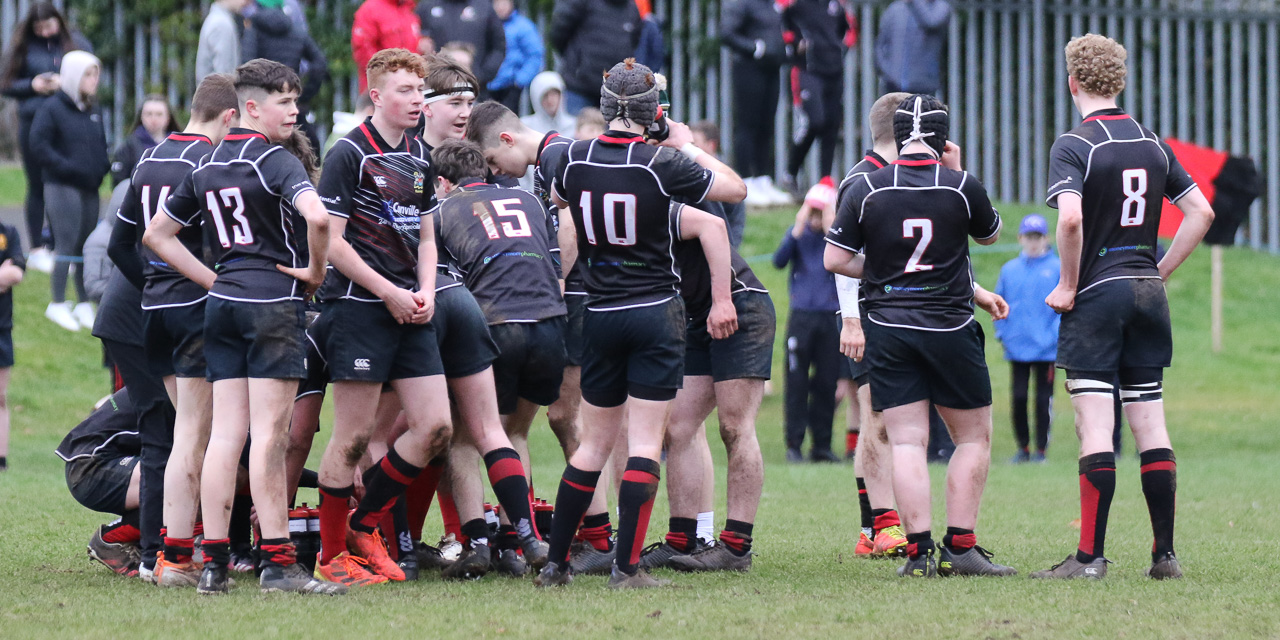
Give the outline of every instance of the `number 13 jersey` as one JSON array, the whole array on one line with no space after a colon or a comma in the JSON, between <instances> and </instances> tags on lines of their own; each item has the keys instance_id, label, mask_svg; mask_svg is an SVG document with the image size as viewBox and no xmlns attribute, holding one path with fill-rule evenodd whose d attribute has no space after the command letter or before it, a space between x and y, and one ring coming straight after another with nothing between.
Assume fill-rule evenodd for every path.
<instances>
[{"instance_id":1,"label":"number 13 jersey","mask_svg":"<svg viewBox=\"0 0 1280 640\"><path fill-rule=\"evenodd\" d=\"M300 160L279 145L271 144L261 133L235 127L179 186L163 207L170 217L186 227L201 222L217 276L210 296L244 302L261 303L302 299L303 287L300 282L278 270L277 265L294 268L307 266L306 224L293 206L298 196L314 189Z\"/></svg>"},{"instance_id":2,"label":"number 13 jersey","mask_svg":"<svg viewBox=\"0 0 1280 640\"><path fill-rule=\"evenodd\" d=\"M673 149L645 144L640 135L610 130L598 138L574 142L551 173L554 194L569 204L576 229L579 250L578 259L587 295L587 308L598 312L659 304L679 294L680 277L674 254L674 242L679 238L679 216L683 206L671 207L672 198L679 197L692 203L704 200L714 180L714 174Z\"/></svg>"},{"instance_id":3,"label":"number 13 jersey","mask_svg":"<svg viewBox=\"0 0 1280 640\"><path fill-rule=\"evenodd\" d=\"M1155 249L1163 198L1175 203L1197 186L1166 144L1119 109L1101 109L1089 115L1078 127L1059 137L1051 148L1047 205L1057 209L1059 195L1070 192L1082 197L1083 243L1077 291L1081 292L1100 282L1121 278L1159 278Z\"/></svg>"}]
</instances>

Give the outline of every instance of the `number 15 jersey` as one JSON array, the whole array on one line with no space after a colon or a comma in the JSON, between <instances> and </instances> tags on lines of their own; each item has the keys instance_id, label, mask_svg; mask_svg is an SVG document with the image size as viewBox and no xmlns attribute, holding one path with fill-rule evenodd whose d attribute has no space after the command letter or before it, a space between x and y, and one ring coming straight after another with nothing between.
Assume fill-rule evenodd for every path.
<instances>
[{"instance_id":1,"label":"number 15 jersey","mask_svg":"<svg viewBox=\"0 0 1280 640\"><path fill-rule=\"evenodd\" d=\"M1058 209L1058 195L1070 192L1082 197L1083 243L1077 291L1081 292L1100 282L1121 278L1159 278L1155 249L1163 198L1175 203L1197 186L1166 144L1119 109L1115 108L1093 112L1075 129L1059 137L1051 148L1047 205Z\"/></svg>"}]
</instances>

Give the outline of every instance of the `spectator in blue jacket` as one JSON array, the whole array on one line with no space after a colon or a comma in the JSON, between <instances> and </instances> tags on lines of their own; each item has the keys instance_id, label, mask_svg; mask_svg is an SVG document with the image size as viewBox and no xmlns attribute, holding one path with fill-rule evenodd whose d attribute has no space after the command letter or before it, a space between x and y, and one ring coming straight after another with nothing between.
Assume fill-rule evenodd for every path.
<instances>
[{"instance_id":1,"label":"spectator in blue jacket","mask_svg":"<svg viewBox=\"0 0 1280 640\"><path fill-rule=\"evenodd\" d=\"M875 62L882 84L882 93L897 92L932 94L937 92L941 85L941 61L947 38L952 9L947 0L896 0L882 13L875 45Z\"/></svg>"},{"instance_id":2,"label":"spectator in blue jacket","mask_svg":"<svg viewBox=\"0 0 1280 640\"><path fill-rule=\"evenodd\" d=\"M787 326L787 366L784 395L784 420L788 462L802 462L801 446L807 430L811 436L810 460L816 462L835 462L840 460L831 449L832 428L836 404L836 388L843 360L839 350L840 308L833 274L824 268L825 234L835 216L835 190L829 177L811 189L797 215L794 227L787 231L774 255L774 266L780 269L792 265L789 279L790 309Z\"/></svg>"},{"instance_id":3,"label":"spectator in blue jacket","mask_svg":"<svg viewBox=\"0 0 1280 640\"><path fill-rule=\"evenodd\" d=\"M522 94L543 67L545 51L541 36L535 24L516 10L512 0L494 0L493 7L502 24L506 40L506 55L495 77L487 86L492 98L518 114Z\"/></svg>"},{"instance_id":4,"label":"spectator in blue jacket","mask_svg":"<svg viewBox=\"0 0 1280 640\"><path fill-rule=\"evenodd\" d=\"M1022 220L1019 230L1020 255L1002 267L995 291L1009 303L1008 318L994 322L997 339L1001 342L1012 370L1012 418L1018 450L1012 462L1043 462L1048 443L1052 411L1052 399L1060 316L1043 302L1059 281L1060 261L1049 245L1047 219L1037 214L1030 214ZM1027 411L1029 381L1033 376L1035 380L1036 451L1031 454Z\"/></svg>"}]
</instances>

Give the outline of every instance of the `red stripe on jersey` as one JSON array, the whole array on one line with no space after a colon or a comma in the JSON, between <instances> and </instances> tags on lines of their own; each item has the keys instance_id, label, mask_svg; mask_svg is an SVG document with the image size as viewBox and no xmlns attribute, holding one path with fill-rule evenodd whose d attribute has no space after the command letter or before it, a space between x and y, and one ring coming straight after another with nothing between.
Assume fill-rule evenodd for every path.
<instances>
[{"instance_id":1,"label":"red stripe on jersey","mask_svg":"<svg viewBox=\"0 0 1280 640\"><path fill-rule=\"evenodd\" d=\"M884 168L885 165L881 163L878 159L870 155L866 155L863 160L869 162L878 168Z\"/></svg>"},{"instance_id":2,"label":"red stripe on jersey","mask_svg":"<svg viewBox=\"0 0 1280 640\"><path fill-rule=\"evenodd\" d=\"M266 136L260 133L252 133L250 134L230 134L224 137L224 140L231 141L236 141L247 140L257 138L267 141Z\"/></svg>"},{"instance_id":3,"label":"red stripe on jersey","mask_svg":"<svg viewBox=\"0 0 1280 640\"><path fill-rule=\"evenodd\" d=\"M1131 117L1126 114L1120 114L1116 115L1101 115L1088 117L1083 121L1085 123L1097 120L1121 120L1128 119Z\"/></svg>"},{"instance_id":4,"label":"red stripe on jersey","mask_svg":"<svg viewBox=\"0 0 1280 640\"><path fill-rule=\"evenodd\" d=\"M183 142L189 142L202 141L212 144L209 138L203 135L199 134L172 133L167 137L171 140Z\"/></svg>"},{"instance_id":5,"label":"red stripe on jersey","mask_svg":"<svg viewBox=\"0 0 1280 640\"><path fill-rule=\"evenodd\" d=\"M933 159L927 160L896 160L891 164L906 166L924 166L940 164L939 160Z\"/></svg>"},{"instance_id":6,"label":"red stripe on jersey","mask_svg":"<svg viewBox=\"0 0 1280 640\"><path fill-rule=\"evenodd\" d=\"M603 142L617 144L629 144L642 141L641 136L631 137L616 137L601 134L597 139Z\"/></svg>"},{"instance_id":7,"label":"red stripe on jersey","mask_svg":"<svg viewBox=\"0 0 1280 640\"><path fill-rule=\"evenodd\" d=\"M378 154L382 154L383 152L368 129L367 123L362 123L359 128L364 134L371 145Z\"/></svg>"}]
</instances>

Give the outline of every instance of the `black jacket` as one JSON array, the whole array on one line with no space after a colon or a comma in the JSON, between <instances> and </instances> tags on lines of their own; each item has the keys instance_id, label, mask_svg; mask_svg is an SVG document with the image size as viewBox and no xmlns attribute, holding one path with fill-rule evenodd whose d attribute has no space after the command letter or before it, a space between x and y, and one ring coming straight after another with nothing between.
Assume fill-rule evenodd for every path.
<instances>
[{"instance_id":1,"label":"black jacket","mask_svg":"<svg viewBox=\"0 0 1280 640\"><path fill-rule=\"evenodd\" d=\"M843 75L844 39L850 25L846 8L841 0L794 0L782 13L784 29L792 34L794 39L794 64L800 69L822 76L839 76ZM801 52L801 41L805 45Z\"/></svg>"},{"instance_id":2,"label":"black jacket","mask_svg":"<svg viewBox=\"0 0 1280 640\"><path fill-rule=\"evenodd\" d=\"M591 97L598 97L603 80L603 73L634 54L641 37L641 20L639 12L633 0L556 0L549 35L554 48L561 54L562 59L558 70L569 90Z\"/></svg>"},{"instance_id":3,"label":"black jacket","mask_svg":"<svg viewBox=\"0 0 1280 640\"><path fill-rule=\"evenodd\" d=\"M82 112L65 92L59 91L43 102L31 125L31 150L35 160L42 168L45 182L65 185L97 191L110 168L110 164L101 114L96 105Z\"/></svg>"},{"instance_id":4,"label":"black jacket","mask_svg":"<svg viewBox=\"0 0 1280 640\"><path fill-rule=\"evenodd\" d=\"M302 61L306 61L308 65L306 78L302 78L303 84L298 101L306 105L318 92L328 77L328 64L324 54L308 33L300 28L280 9L259 9L253 15L242 39L242 60L265 58L288 66L301 75Z\"/></svg>"},{"instance_id":5,"label":"black jacket","mask_svg":"<svg viewBox=\"0 0 1280 640\"><path fill-rule=\"evenodd\" d=\"M502 21L493 10L491 0L424 0L417 5L422 34L431 38L437 50L452 42L466 42L476 47L473 70L482 89L496 77L506 55L506 38Z\"/></svg>"},{"instance_id":6,"label":"black jacket","mask_svg":"<svg viewBox=\"0 0 1280 640\"><path fill-rule=\"evenodd\" d=\"M38 105L48 97L36 93L32 87L32 80L37 76L44 73L59 73L64 52L60 39L45 39L33 37L28 39L26 51L22 55L23 63L17 75L0 90L3 95L19 100L19 114L22 119L30 121L35 115ZM79 32L72 32L73 44L79 49L92 52L92 46Z\"/></svg>"},{"instance_id":7,"label":"black jacket","mask_svg":"<svg viewBox=\"0 0 1280 640\"><path fill-rule=\"evenodd\" d=\"M722 44L733 52L736 61L752 61L761 66L775 69L784 63L786 55L781 14L772 0L736 0L724 6L720 28ZM756 57L757 41L764 44L761 57Z\"/></svg>"},{"instance_id":8,"label":"black jacket","mask_svg":"<svg viewBox=\"0 0 1280 640\"><path fill-rule=\"evenodd\" d=\"M129 178L144 152L157 144L142 126L138 126L131 135L124 139L112 154L110 171L113 186Z\"/></svg>"}]
</instances>

